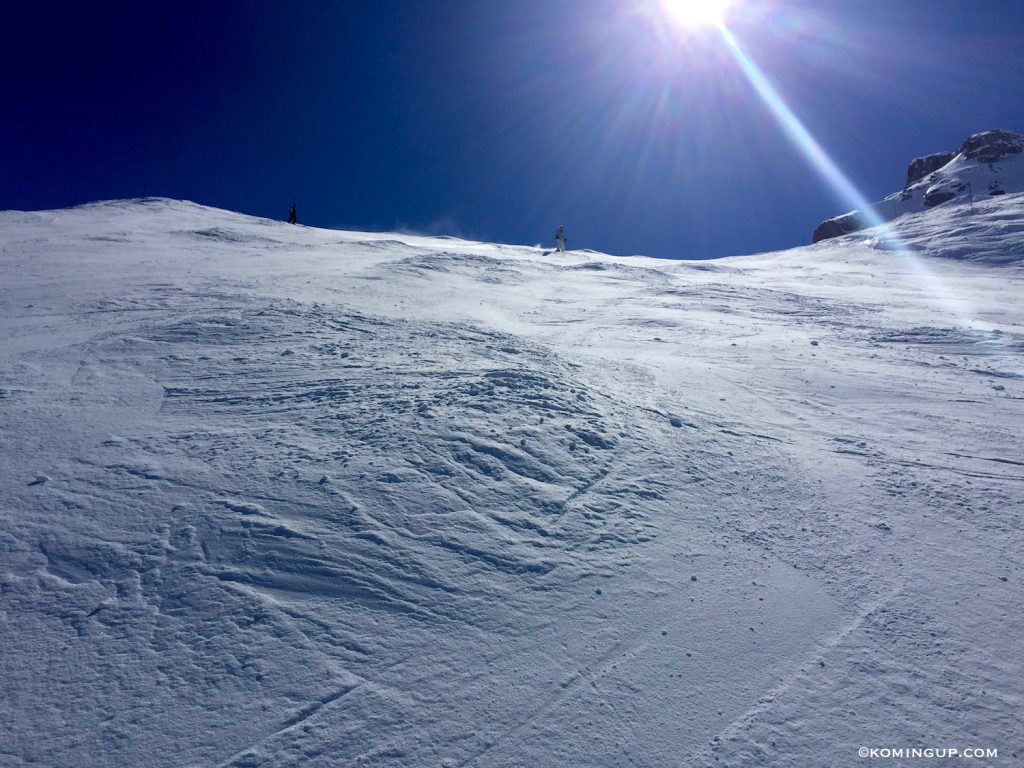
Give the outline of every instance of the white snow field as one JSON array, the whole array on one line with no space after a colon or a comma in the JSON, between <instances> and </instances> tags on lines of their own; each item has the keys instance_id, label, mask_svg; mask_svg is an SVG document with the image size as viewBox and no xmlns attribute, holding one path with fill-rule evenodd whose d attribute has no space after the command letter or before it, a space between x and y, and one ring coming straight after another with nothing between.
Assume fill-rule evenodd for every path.
<instances>
[{"instance_id":1,"label":"white snow field","mask_svg":"<svg viewBox=\"0 0 1024 768\"><path fill-rule=\"evenodd\" d=\"M1024 753L1024 194L904 216L894 224L907 250L871 230L791 251L711 261L677 261L300 227L165 199L107 202L60 211L0 213L0 754L2 766L235 766L711 766L1022 765ZM998 758L906 760L858 757L858 749L998 749Z\"/></svg>"}]
</instances>

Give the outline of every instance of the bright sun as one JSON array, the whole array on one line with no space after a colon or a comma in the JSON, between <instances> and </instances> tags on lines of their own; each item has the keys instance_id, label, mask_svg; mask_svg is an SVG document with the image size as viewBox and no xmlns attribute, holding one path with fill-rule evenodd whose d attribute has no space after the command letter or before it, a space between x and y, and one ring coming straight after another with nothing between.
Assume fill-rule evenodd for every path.
<instances>
[{"instance_id":1,"label":"bright sun","mask_svg":"<svg viewBox=\"0 0 1024 768\"><path fill-rule=\"evenodd\" d=\"M695 29L709 27L720 27L724 25L725 16L731 0L659 0L665 14L671 22L684 29Z\"/></svg>"}]
</instances>

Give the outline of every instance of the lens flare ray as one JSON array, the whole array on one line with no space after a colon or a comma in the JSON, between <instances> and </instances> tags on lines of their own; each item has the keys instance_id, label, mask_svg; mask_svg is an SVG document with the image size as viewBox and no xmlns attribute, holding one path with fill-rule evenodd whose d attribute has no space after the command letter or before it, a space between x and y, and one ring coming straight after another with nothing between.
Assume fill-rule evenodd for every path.
<instances>
[{"instance_id":1,"label":"lens flare ray","mask_svg":"<svg viewBox=\"0 0 1024 768\"><path fill-rule=\"evenodd\" d=\"M723 24L718 28L727 47L748 81L776 119L789 139L845 203L860 211L869 226L879 228L879 240L885 249L894 253L907 264L929 292L964 325L974 329L988 329L988 325L977 320L968 306L951 291L947 285L912 252L876 208L841 170L788 105L762 70L744 51L735 35Z\"/></svg>"}]
</instances>

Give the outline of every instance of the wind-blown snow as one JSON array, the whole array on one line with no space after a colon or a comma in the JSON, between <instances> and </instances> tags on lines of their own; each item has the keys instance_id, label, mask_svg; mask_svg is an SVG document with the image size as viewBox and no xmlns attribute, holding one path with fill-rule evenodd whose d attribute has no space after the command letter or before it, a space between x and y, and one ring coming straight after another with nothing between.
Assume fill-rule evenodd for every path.
<instances>
[{"instance_id":1,"label":"wind-blown snow","mask_svg":"<svg viewBox=\"0 0 1024 768\"><path fill-rule=\"evenodd\" d=\"M1024 365L1024 195L1006 195L968 207L954 204L896 222L907 252L895 253L872 231L794 251L706 262L673 262L409 236L313 230L164 199L103 203L61 211L0 213L0 649L4 766L804 766L861 764L857 747L998 747L1000 766L1019 762L1024 675L1024 544Z\"/></svg>"}]
</instances>

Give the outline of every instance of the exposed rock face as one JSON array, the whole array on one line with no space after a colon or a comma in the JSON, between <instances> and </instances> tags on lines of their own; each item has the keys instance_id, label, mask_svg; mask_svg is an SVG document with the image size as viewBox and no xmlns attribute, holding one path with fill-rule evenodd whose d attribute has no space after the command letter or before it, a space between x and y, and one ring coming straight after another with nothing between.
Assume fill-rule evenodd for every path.
<instances>
[{"instance_id":1,"label":"exposed rock face","mask_svg":"<svg viewBox=\"0 0 1024 768\"><path fill-rule=\"evenodd\" d=\"M925 194L923 202L925 207L933 207L947 201L952 199L956 196L956 192L950 189L939 187L929 191Z\"/></svg>"},{"instance_id":2,"label":"exposed rock face","mask_svg":"<svg viewBox=\"0 0 1024 768\"><path fill-rule=\"evenodd\" d=\"M957 152L940 152L914 159L908 167L906 184L902 190L872 204L863 211L856 211L824 221L815 229L811 239L815 242L851 233L868 226L892 220L906 213L921 212L952 201L973 202L983 196L996 196L1024 191L1024 134L996 129L975 134L968 138Z\"/></svg>"},{"instance_id":3,"label":"exposed rock face","mask_svg":"<svg viewBox=\"0 0 1024 768\"><path fill-rule=\"evenodd\" d=\"M912 161L908 169L905 187L909 186L929 174L943 167L957 155L953 152L942 152L916 158Z\"/></svg>"},{"instance_id":4,"label":"exposed rock face","mask_svg":"<svg viewBox=\"0 0 1024 768\"><path fill-rule=\"evenodd\" d=\"M983 163L993 163L1007 155L1024 152L1024 135L997 129L976 134L967 139L960 150L967 158L976 160Z\"/></svg>"},{"instance_id":5,"label":"exposed rock face","mask_svg":"<svg viewBox=\"0 0 1024 768\"><path fill-rule=\"evenodd\" d=\"M819 225L815 230L812 237L812 242L816 243L822 240L838 237L853 232L863 229L864 225L854 213L844 215L826 220Z\"/></svg>"}]
</instances>

